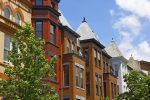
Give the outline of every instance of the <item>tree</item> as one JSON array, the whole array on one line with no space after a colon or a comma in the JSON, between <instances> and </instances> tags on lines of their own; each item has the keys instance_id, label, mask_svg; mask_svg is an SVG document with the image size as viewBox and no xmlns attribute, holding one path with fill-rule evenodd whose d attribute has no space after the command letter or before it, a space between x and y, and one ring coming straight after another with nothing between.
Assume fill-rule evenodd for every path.
<instances>
[{"instance_id":1,"label":"tree","mask_svg":"<svg viewBox=\"0 0 150 100\"><path fill-rule=\"evenodd\" d=\"M25 27L24 27L16 32L13 39L12 44L13 47L8 56L8 58L12 64L14 66L5 65L5 73L8 77L8 80L0 80L0 96L4 96L6 99L7 100L57 100L57 94L55 89L51 86L42 80L49 77L54 77L54 73L51 73L50 70L54 65L56 62L56 55L52 60L50 65L45 57L45 51L43 50L44 46L44 40L43 40L39 38L35 38L34 31L30 24L26 24Z\"/></svg>"},{"instance_id":2,"label":"tree","mask_svg":"<svg viewBox=\"0 0 150 100\"><path fill-rule=\"evenodd\" d=\"M121 94L117 97L117 100L150 100L150 76L145 76L143 75L139 72L135 71L131 71L130 73L124 76L124 81L127 83L127 87L129 88L129 91Z\"/></svg>"}]
</instances>

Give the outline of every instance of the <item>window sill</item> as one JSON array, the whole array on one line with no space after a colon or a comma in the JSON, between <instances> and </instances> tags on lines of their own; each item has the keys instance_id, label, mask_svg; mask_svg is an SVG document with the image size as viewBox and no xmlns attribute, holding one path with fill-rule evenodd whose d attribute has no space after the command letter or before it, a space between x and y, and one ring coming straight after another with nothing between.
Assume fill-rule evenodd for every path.
<instances>
[{"instance_id":1,"label":"window sill","mask_svg":"<svg viewBox=\"0 0 150 100\"><path fill-rule=\"evenodd\" d=\"M77 89L85 90L86 89L76 86L76 90Z\"/></svg>"},{"instance_id":2,"label":"window sill","mask_svg":"<svg viewBox=\"0 0 150 100\"><path fill-rule=\"evenodd\" d=\"M71 87L69 86L64 86L63 89L67 89Z\"/></svg>"},{"instance_id":3,"label":"window sill","mask_svg":"<svg viewBox=\"0 0 150 100\"><path fill-rule=\"evenodd\" d=\"M14 67L14 66L11 62L4 60L3 63L8 65L12 67Z\"/></svg>"}]
</instances>

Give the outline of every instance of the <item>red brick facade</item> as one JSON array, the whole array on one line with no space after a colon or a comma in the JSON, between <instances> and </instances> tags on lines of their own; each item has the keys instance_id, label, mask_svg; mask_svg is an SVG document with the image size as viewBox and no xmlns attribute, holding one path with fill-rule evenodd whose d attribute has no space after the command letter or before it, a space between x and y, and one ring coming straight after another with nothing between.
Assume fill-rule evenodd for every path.
<instances>
[{"instance_id":1,"label":"red brick facade","mask_svg":"<svg viewBox=\"0 0 150 100\"><path fill-rule=\"evenodd\" d=\"M35 29L36 30L36 22L41 22L42 24L42 38L44 39L46 43L44 49L45 49L46 57L49 61L49 64L52 56L56 55L58 56L57 63L55 67L56 76L53 80L49 78L49 79L48 83L54 86L58 90L60 98L61 98L62 80L62 71L61 48L61 33L59 31L59 26L58 28L59 22L59 17L60 13L58 11L58 3L60 3L56 0L42 0L41 2L37 0L32 0L32 24ZM53 42L51 42L52 40L52 36L51 34L52 24L54 28L54 33ZM35 34L36 32L35 30Z\"/></svg>"}]
</instances>

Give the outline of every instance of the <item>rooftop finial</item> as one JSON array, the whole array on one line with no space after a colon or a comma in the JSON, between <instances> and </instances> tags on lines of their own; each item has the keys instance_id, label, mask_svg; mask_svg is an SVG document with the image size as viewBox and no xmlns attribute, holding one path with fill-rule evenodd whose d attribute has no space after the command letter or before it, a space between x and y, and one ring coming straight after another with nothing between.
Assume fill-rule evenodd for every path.
<instances>
[{"instance_id":1,"label":"rooftop finial","mask_svg":"<svg viewBox=\"0 0 150 100\"><path fill-rule=\"evenodd\" d=\"M82 23L86 22L86 18L84 16L83 19Z\"/></svg>"},{"instance_id":2,"label":"rooftop finial","mask_svg":"<svg viewBox=\"0 0 150 100\"><path fill-rule=\"evenodd\" d=\"M112 42L114 42L114 38L112 38Z\"/></svg>"}]
</instances>

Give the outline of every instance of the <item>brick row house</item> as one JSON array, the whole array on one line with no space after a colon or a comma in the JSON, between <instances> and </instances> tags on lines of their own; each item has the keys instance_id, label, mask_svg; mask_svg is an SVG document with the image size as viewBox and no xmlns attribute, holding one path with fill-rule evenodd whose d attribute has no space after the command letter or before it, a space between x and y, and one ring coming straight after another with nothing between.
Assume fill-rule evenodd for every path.
<instances>
[{"instance_id":1,"label":"brick row house","mask_svg":"<svg viewBox=\"0 0 150 100\"><path fill-rule=\"evenodd\" d=\"M111 56L108 55L105 50L105 46L101 44L100 40L97 34L93 32L93 31L85 19L85 17L82 22L78 28L77 31L81 37L80 38L80 42L82 49L83 57L85 58L86 64L86 94L87 100L102 100L107 98L105 97L109 97L110 100L114 99L115 95L119 94L118 93L117 78L117 77L111 73L111 64L110 62Z\"/></svg>"},{"instance_id":2,"label":"brick row house","mask_svg":"<svg viewBox=\"0 0 150 100\"><path fill-rule=\"evenodd\" d=\"M35 30L35 34L36 38L43 38L46 43L44 46L45 56L49 61L50 64L50 59L55 55L57 55L58 59L54 69L49 69L55 72L56 74L54 78L49 77L46 79L47 83L53 86L57 89L59 96L59 100L99 100L107 97L111 100L118 94L117 77L111 74L111 66L110 61L111 57L105 51L105 46L99 41L99 37L92 30L85 19L82 22L77 31L74 31L63 15L58 9L59 8L58 3L59 5L60 0L0 0L0 46L3 48L0 48L0 79L7 79L7 77L4 73L3 63L10 63L7 59L8 51L12 50L11 49L11 37L16 30L20 28L27 22L31 23Z\"/></svg>"},{"instance_id":3,"label":"brick row house","mask_svg":"<svg viewBox=\"0 0 150 100\"><path fill-rule=\"evenodd\" d=\"M58 57L57 62L54 68L55 69L50 69L50 70L55 72L56 74L54 78L47 77L49 78L46 80L48 84L50 84L56 88L58 92L59 96L59 98L63 98L61 97L62 87L62 63L61 46L61 32L59 30L59 19L60 13L58 11L58 6L59 0L31 0L32 2L32 16L31 21L32 19L32 24L35 30L35 34L36 38L42 38L44 39L46 44L45 44L44 48L46 57L50 64L50 59L55 55L59 56Z\"/></svg>"},{"instance_id":4,"label":"brick row house","mask_svg":"<svg viewBox=\"0 0 150 100\"><path fill-rule=\"evenodd\" d=\"M69 24L64 22L64 21L68 21L63 16L61 13L60 20L61 24L62 22L62 26L60 26L61 31L62 35L62 53L63 75L63 99L66 100L86 100L86 84L85 86L86 81L85 80L86 76L85 65L85 61L81 55L80 52L80 45L78 41L78 38L81 36L74 31L73 31Z\"/></svg>"}]
</instances>

